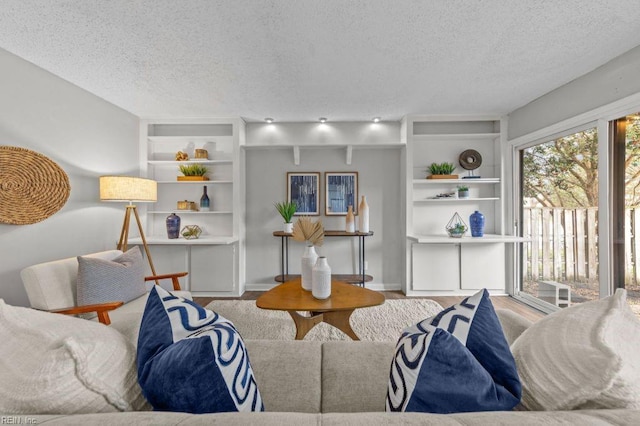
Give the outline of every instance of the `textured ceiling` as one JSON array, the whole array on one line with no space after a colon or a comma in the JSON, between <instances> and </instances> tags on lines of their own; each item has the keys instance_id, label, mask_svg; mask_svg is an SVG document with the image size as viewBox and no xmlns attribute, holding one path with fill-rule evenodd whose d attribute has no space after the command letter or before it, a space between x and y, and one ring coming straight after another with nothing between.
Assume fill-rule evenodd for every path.
<instances>
[{"instance_id":1,"label":"textured ceiling","mask_svg":"<svg viewBox=\"0 0 640 426\"><path fill-rule=\"evenodd\" d=\"M312 121L323 115L335 121L368 120L375 116L394 121L406 114L507 113L640 45L640 10L637 0L239 0L218 1L204 0L2 0L0 7L0 47L15 54L139 116L241 116L250 121L273 117L279 121Z\"/></svg>"}]
</instances>

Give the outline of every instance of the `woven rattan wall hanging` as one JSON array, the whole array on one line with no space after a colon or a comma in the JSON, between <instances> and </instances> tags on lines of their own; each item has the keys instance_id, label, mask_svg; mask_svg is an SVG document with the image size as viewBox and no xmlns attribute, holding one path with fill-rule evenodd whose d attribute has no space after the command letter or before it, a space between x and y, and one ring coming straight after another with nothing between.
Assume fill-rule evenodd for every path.
<instances>
[{"instance_id":1,"label":"woven rattan wall hanging","mask_svg":"<svg viewBox=\"0 0 640 426\"><path fill-rule=\"evenodd\" d=\"M23 225L39 222L54 214L64 206L70 194L70 186L67 174L54 161L43 155L24 148L8 146L0 146L0 223Z\"/></svg>"}]
</instances>

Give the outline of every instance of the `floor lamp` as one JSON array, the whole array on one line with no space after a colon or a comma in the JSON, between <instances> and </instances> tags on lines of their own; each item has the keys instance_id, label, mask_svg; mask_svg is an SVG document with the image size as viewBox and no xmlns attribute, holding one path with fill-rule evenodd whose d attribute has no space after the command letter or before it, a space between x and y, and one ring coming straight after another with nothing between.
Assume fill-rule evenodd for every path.
<instances>
[{"instance_id":1,"label":"floor lamp","mask_svg":"<svg viewBox=\"0 0 640 426\"><path fill-rule=\"evenodd\" d=\"M144 178L125 176L100 176L100 201L123 202L128 202L125 213L124 221L117 247L118 250L126 251L128 247L128 239L131 215L133 211L147 258L151 269L152 275L157 276L139 217L136 206L133 202L157 202L157 182L153 180Z\"/></svg>"}]
</instances>

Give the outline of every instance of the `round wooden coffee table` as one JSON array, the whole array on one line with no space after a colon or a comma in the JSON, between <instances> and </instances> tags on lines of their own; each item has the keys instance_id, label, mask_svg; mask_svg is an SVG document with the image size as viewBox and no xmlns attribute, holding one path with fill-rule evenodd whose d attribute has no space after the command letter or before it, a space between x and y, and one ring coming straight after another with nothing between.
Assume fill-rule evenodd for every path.
<instances>
[{"instance_id":1,"label":"round wooden coffee table","mask_svg":"<svg viewBox=\"0 0 640 426\"><path fill-rule=\"evenodd\" d=\"M381 305L385 300L384 294L340 281L332 280L331 296L323 301L313 297L311 292L301 288L301 282L299 278L281 284L266 292L256 300L256 304L259 308L271 310L281 310L289 312L296 326L296 340L302 340L307 333L316 325L322 322L332 325L342 331L354 340L360 340L350 326L350 317L355 309ZM309 317L298 314L298 311L306 311L310 313Z\"/></svg>"}]
</instances>

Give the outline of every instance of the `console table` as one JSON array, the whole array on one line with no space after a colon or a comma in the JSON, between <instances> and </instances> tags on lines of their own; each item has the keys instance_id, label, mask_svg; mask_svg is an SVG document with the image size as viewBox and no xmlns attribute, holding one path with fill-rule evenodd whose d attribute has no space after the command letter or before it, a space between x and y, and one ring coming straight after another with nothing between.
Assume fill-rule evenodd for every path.
<instances>
[{"instance_id":1,"label":"console table","mask_svg":"<svg viewBox=\"0 0 640 426\"><path fill-rule=\"evenodd\" d=\"M372 276L365 274L365 238L373 235L373 231L366 233L358 232L350 233L345 231L333 230L324 230L324 237L335 237L358 238L358 274L332 274L332 277L337 280L364 286L365 282L372 282ZM274 231L273 236L281 238L281 274L275 277L275 281L280 282L290 281L301 276L294 274L289 274L289 239L293 234L282 231Z\"/></svg>"}]
</instances>

